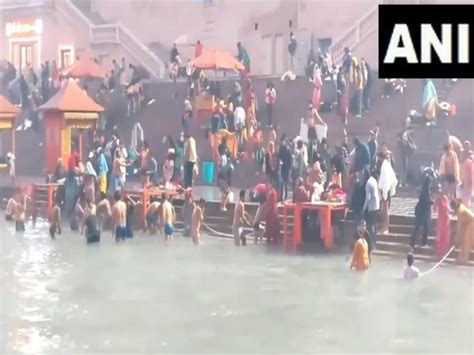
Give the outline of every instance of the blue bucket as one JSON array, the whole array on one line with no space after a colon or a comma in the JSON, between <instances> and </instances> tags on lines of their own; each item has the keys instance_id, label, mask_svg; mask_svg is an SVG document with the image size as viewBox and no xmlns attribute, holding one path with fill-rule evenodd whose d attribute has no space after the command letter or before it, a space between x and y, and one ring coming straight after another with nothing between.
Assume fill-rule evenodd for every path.
<instances>
[{"instance_id":1,"label":"blue bucket","mask_svg":"<svg viewBox=\"0 0 474 355\"><path fill-rule=\"evenodd\" d=\"M212 161L204 161L202 164L202 171L203 183L206 184L213 184L214 178L214 162Z\"/></svg>"}]
</instances>

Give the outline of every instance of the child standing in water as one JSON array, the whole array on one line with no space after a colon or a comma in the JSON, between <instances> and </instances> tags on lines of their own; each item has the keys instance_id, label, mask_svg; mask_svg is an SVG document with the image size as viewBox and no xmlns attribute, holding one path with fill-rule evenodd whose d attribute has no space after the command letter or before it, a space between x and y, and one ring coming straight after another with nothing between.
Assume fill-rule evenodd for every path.
<instances>
[{"instance_id":1,"label":"child standing in water","mask_svg":"<svg viewBox=\"0 0 474 355\"><path fill-rule=\"evenodd\" d=\"M49 219L50 225L49 231L51 239L55 239L56 234L60 235L61 233L60 218L61 220L61 213L56 193L53 196L54 201L54 205Z\"/></svg>"},{"instance_id":2,"label":"child standing in water","mask_svg":"<svg viewBox=\"0 0 474 355\"><path fill-rule=\"evenodd\" d=\"M200 231L201 225L204 219L205 200L201 198L198 202L196 206L194 208L192 216L192 239L194 244L198 246L200 239Z\"/></svg>"},{"instance_id":3,"label":"child standing in water","mask_svg":"<svg viewBox=\"0 0 474 355\"><path fill-rule=\"evenodd\" d=\"M419 269L414 266L414 258L413 254L409 253L407 256L407 266L405 266L404 271L404 279L407 280L412 280L417 278L421 275Z\"/></svg>"},{"instance_id":4,"label":"child standing in water","mask_svg":"<svg viewBox=\"0 0 474 355\"><path fill-rule=\"evenodd\" d=\"M164 225L163 232L164 230L165 240L168 240L167 241L172 239L172 235L174 231L174 226L173 226L176 216L175 211L173 206L170 202L166 193L163 194L162 213L162 222Z\"/></svg>"}]
</instances>

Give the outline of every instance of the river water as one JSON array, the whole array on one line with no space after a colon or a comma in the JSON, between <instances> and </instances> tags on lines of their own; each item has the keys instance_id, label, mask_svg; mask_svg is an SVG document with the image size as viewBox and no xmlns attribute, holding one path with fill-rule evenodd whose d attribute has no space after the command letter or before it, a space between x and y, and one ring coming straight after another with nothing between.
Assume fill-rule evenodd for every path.
<instances>
[{"instance_id":1,"label":"river water","mask_svg":"<svg viewBox=\"0 0 474 355\"><path fill-rule=\"evenodd\" d=\"M249 245L244 248L235 248L231 241L206 237L199 247L194 247L190 240L179 237L167 244L159 237L141 236L118 245L113 242L110 233L103 234L101 245L87 246L81 236L67 232L52 242L46 234L46 226L40 222L35 229L29 224L26 234L14 234L13 225L0 222L0 354L80 354L233 353L427 353L474 353L473 309L474 269L447 265L414 282L405 282L401 278L404 261L376 257L370 270L363 273L350 271L343 255L292 256L268 250L262 246ZM420 269L428 269L432 264L419 263Z\"/></svg>"}]
</instances>

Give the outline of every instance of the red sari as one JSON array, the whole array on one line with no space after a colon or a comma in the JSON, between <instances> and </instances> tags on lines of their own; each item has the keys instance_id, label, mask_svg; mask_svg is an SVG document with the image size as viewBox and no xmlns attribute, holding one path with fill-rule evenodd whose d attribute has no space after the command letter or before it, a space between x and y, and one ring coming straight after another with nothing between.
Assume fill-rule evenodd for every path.
<instances>
[{"instance_id":1,"label":"red sari","mask_svg":"<svg viewBox=\"0 0 474 355\"><path fill-rule=\"evenodd\" d=\"M449 200L447 196L443 194L438 197L435 202L435 205L438 213L437 224L436 249L437 255L440 259L444 256L449 249L450 241L450 233L451 235L450 227L449 204Z\"/></svg>"},{"instance_id":2,"label":"red sari","mask_svg":"<svg viewBox=\"0 0 474 355\"><path fill-rule=\"evenodd\" d=\"M277 194L276 189L272 188L268 193L267 197L266 206L265 231L264 236L267 240L267 242L271 242L275 243L280 240L280 228L278 215L277 200Z\"/></svg>"}]
</instances>

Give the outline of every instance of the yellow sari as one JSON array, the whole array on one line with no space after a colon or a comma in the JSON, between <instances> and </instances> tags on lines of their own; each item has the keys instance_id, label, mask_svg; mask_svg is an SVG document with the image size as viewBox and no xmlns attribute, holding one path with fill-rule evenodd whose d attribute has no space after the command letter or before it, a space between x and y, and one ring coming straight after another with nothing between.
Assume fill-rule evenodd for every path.
<instances>
[{"instance_id":1,"label":"yellow sari","mask_svg":"<svg viewBox=\"0 0 474 355\"><path fill-rule=\"evenodd\" d=\"M469 261L469 257L473 246L474 236L474 213L467 208L464 204L461 204L458 210L457 217L457 242L460 249L459 255L458 257L461 262L465 262Z\"/></svg>"},{"instance_id":2,"label":"yellow sari","mask_svg":"<svg viewBox=\"0 0 474 355\"><path fill-rule=\"evenodd\" d=\"M368 246L367 242L364 238L360 238L355 242L352 258L351 268L360 271L368 269L369 265L369 259Z\"/></svg>"}]
</instances>

